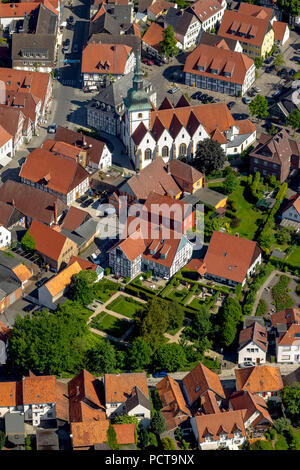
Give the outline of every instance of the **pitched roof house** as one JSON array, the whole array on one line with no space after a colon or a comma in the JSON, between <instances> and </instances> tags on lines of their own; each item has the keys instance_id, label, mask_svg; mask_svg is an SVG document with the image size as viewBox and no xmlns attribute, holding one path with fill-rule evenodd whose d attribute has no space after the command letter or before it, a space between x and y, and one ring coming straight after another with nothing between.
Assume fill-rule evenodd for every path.
<instances>
[{"instance_id":1,"label":"pitched roof house","mask_svg":"<svg viewBox=\"0 0 300 470\"><path fill-rule=\"evenodd\" d=\"M118 79L134 70L135 64L135 56L131 47L123 44L88 43L84 49L82 55L81 73L82 73L84 87L99 85L104 82L105 82L108 76Z\"/></svg>"},{"instance_id":2,"label":"pitched roof house","mask_svg":"<svg viewBox=\"0 0 300 470\"><path fill-rule=\"evenodd\" d=\"M291 160L294 153L294 147L288 134L284 128L274 136L266 134L261 134L258 145L254 149L249 155L250 165L250 171L255 174L258 170L263 176L269 175L270 176L275 176L281 183L286 180L289 175L291 168ZM297 147L296 152L300 155L299 149Z\"/></svg>"},{"instance_id":3,"label":"pitched roof house","mask_svg":"<svg viewBox=\"0 0 300 470\"><path fill-rule=\"evenodd\" d=\"M168 431L172 430L176 428L182 423L186 422L191 415L191 413L187 405L180 387L179 383L170 376L168 376L162 379L156 386L156 390L157 390L163 405L161 412L166 422L166 430Z\"/></svg>"},{"instance_id":4,"label":"pitched roof house","mask_svg":"<svg viewBox=\"0 0 300 470\"><path fill-rule=\"evenodd\" d=\"M39 304L48 308L51 310L55 310L58 306L57 302L68 290L71 283L72 277L74 274L78 274L82 270L78 262L74 262L44 284L38 289Z\"/></svg>"},{"instance_id":5,"label":"pitched roof house","mask_svg":"<svg viewBox=\"0 0 300 470\"><path fill-rule=\"evenodd\" d=\"M287 308L283 310L282 310L271 315L271 319L272 325L275 329L278 324L287 324L285 325L289 326L292 324L300 324L300 309L291 308Z\"/></svg>"},{"instance_id":6,"label":"pitched roof house","mask_svg":"<svg viewBox=\"0 0 300 470\"><path fill-rule=\"evenodd\" d=\"M185 83L191 87L194 83L197 87L207 89L211 87L211 83L216 84L218 91L235 96L244 95L249 88L251 87L255 80L255 68L254 61L244 54L240 52L235 52L229 49L224 40L218 44L213 46L202 43L189 54L184 65Z\"/></svg>"},{"instance_id":7,"label":"pitched roof house","mask_svg":"<svg viewBox=\"0 0 300 470\"><path fill-rule=\"evenodd\" d=\"M55 376L36 376L30 371L29 376L23 377L22 381L6 382L0 382L0 417L2 417L8 412L24 414L25 421L31 422L34 426L38 426L41 421L60 418L61 414L61 410L60 406L64 399L63 395L66 389L56 382ZM68 416L63 417L68 421Z\"/></svg>"},{"instance_id":8,"label":"pitched roof house","mask_svg":"<svg viewBox=\"0 0 300 470\"><path fill-rule=\"evenodd\" d=\"M36 148L28 156L20 171L20 177L22 182L33 186L48 192L58 195L68 206L86 192L89 187L89 174L77 161L57 155L45 150Z\"/></svg>"},{"instance_id":9,"label":"pitched roof house","mask_svg":"<svg viewBox=\"0 0 300 470\"><path fill-rule=\"evenodd\" d=\"M217 413L208 415L202 415L191 418L191 424L199 449L204 450L216 450L220 448L227 448L230 450L236 450L246 441L246 432L244 424L244 416L245 410L230 411Z\"/></svg>"},{"instance_id":10,"label":"pitched roof house","mask_svg":"<svg viewBox=\"0 0 300 470\"><path fill-rule=\"evenodd\" d=\"M210 241L208 249L204 259L206 266L206 272L205 276L218 282L225 283L230 285L245 284L247 277L253 274L257 265L261 263L261 250L257 243L244 238L226 233L218 232L214 231Z\"/></svg>"},{"instance_id":11,"label":"pitched roof house","mask_svg":"<svg viewBox=\"0 0 300 470\"><path fill-rule=\"evenodd\" d=\"M201 406L202 402L201 397L207 392L213 392L219 406L221 402L225 397L224 391L219 378L217 374L212 371L202 364L200 362L196 367L185 376L182 382L183 384L183 391L189 405L195 409L197 409ZM210 399L209 394L206 398Z\"/></svg>"},{"instance_id":12,"label":"pitched roof house","mask_svg":"<svg viewBox=\"0 0 300 470\"><path fill-rule=\"evenodd\" d=\"M275 367L271 366L262 365L260 366L249 367L242 369L235 369L236 381L236 387L237 391L243 390L247 390L253 393L257 394L265 399L273 399L275 400L279 398L278 393L283 387L282 379L279 367Z\"/></svg>"},{"instance_id":13,"label":"pitched roof house","mask_svg":"<svg viewBox=\"0 0 300 470\"><path fill-rule=\"evenodd\" d=\"M288 40L290 36L289 27L287 23L284 23L280 21L274 21L272 26L274 31L274 40L275 44L279 46L283 46Z\"/></svg>"},{"instance_id":14,"label":"pitched roof house","mask_svg":"<svg viewBox=\"0 0 300 470\"><path fill-rule=\"evenodd\" d=\"M246 411L243 418L244 420L244 424L246 429L251 428L257 430L265 430L273 424L272 418L269 413L267 405L264 399L258 395L246 390L241 391L235 392L230 396L229 401L230 408L234 410L241 410Z\"/></svg>"},{"instance_id":15,"label":"pitched roof house","mask_svg":"<svg viewBox=\"0 0 300 470\"><path fill-rule=\"evenodd\" d=\"M278 363L300 363L299 345L300 346L300 323L295 323L288 326L287 331L279 333L279 337L276 338L276 354Z\"/></svg>"},{"instance_id":16,"label":"pitched roof house","mask_svg":"<svg viewBox=\"0 0 300 470\"><path fill-rule=\"evenodd\" d=\"M252 9L244 7L242 2L239 11L226 10L223 17L220 27L219 32L221 36L238 40L243 46L243 52L245 53L254 59L256 53L259 56L264 58L266 54L270 51L274 43L274 32L270 20L270 13L266 10L273 10L260 7L260 11L253 14Z\"/></svg>"},{"instance_id":17,"label":"pitched roof house","mask_svg":"<svg viewBox=\"0 0 300 470\"><path fill-rule=\"evenodd\" d=\"M290 198L288 202L284 207L282 210L281 215L282 222L279 224L286 227L290 227L298 231L300 230L300 193L297 193L290 197Z\"/></svg>"},{"instance_id":18,"label":"pitched roof house","mask_svg":"<svg viewBox=\"0 0 300 470\"><path fill-rule=\"evenodd\" d=\"M59 270L62 264L68 264L72 256L77 254L77 244L61 233L53 229L34 219L29 229L29 234L34 238L35 242L36 251L43 257L44 261L57 270Z\"/></svg>"},{"instance_id":19,"label":"pitched roof house","mask_svg":"<svg viewBox=\"0 0 300 470\"><path fill-rule=\"evenodd\" d=\"M106 417L114 417L123 414L127 414L131 416L136 416L140 422L142 426L147 427L149 426L151 415L151 407L148 390L146 377L146 373L125 373L121 374L105 374L104 379L105 395Z\"/></svg>"},{"instance_id":20,"label":"pitched roof house","mask_svg":"<svg viewBox=\"0 0 300 470\"><path fill-rule=\"evenodd\" d=\"M238 364L242 364L246 362L251 362L255 364L260 364L266 362L266 355L268 348L267 330L257 322L254 322L251 326L247 328L240 331L239 339L238 356Z\"/></svg>"},{"instance_id":21,"label":"pitched roof house","mask_svg":"<svg viewBox=\"0 0 300 470\"><path fill-rule=\"evenodd\" d=\"M19 183L12 180L7 180L0 188L0 203L2 203L3 210L8 212L10 215L3 220L0 215L0 220L5 226L9 227L21 222L23 220L25 226L29 226L34 218L50 226L57 223L67 209L67 205L56 195L25 184ZM15 213L11 213L14 208Z\"/></svg>"},{"instance_id":22,"label":"pitched roof house","mask_svg":"<svg viewBox=\"0 0 300 470\"><path fill-rule=\"evenodd\" d=\"M102 421L82 422L71 422L71 437L73 450L88 450L93 449L96 445L108 442L107 432L110 425L109 420L100 420ZM122 445L135 444L135 426L133 422L129 424L124 424L112 425L116 434L117 444Z\"/></svg>"},{"instance_id":23,"label":"pitched roof house","mask_svg":"<svg viewBox=\"0 0 300 470\"><path fill-rule=\"evenodd\" d=\"M91 137L64 127L58 126L55 134L54 135L54 141L64 142L73 146L75 146L86 153L86 161L88 166L92 168L102 169L101 170L111 166L112 160L112 155L105 142Z\"/></svg>"},{"instance_id":24,"label":"pitched roof house","mask_svg":"<svg viewBox=\"0 0 300 470\"><path fill-rule=\"evenodd\" d=\"M103 392L101 386L101 382L86 370L82 370L79 374L74 377L68 384L70 418L70 422L85 422L102 421L106 419L105 414L105 407L103 401Z\"/></svg>"}]
</instances>

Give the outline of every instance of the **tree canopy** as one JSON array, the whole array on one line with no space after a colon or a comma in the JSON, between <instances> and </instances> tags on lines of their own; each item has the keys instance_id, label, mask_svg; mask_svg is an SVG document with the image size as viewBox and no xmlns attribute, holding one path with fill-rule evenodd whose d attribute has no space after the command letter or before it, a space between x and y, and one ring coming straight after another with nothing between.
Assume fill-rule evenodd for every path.
<instances>
[{"instance_id":1,"label":"tree canopy","mask_svg":"<svg viewBox=\"0 0 300 470\"><path fill-rule=\"evenodd\" d=\"M193 161L193 166L206 175L211 173L222 168L226 162L227 158L224 151L221 146L217 141L207 138L200 142L197 147L197 151Z\"/></svg>"},{"instance_id":2,"label":"tree canopy","mask_svg":"<svg viewBox=\"0 0 300 470\"><path fill-rule=\"evenodd\" d=\"M226 177L223 183L223 190L225 194L230 194L234 192L238 187L239 185L239 181L233 172L230 172Z\"/></svg>"},{"instance_id":3,"label":"tree canopy","mask_svg":"<svg viewBox=\"0 0 300 470\"><path fill-rule=\"evenodd\" d=\"M278 0L277 4L282 11L292 15L292 16L296 16L300 15L300 1L298 0Z\"/></svg>"},{"instance_id":4,"label":"tree canopy","mask_svg":"<svg viewBox=\"0 0 300 470\"><path fill-rule=\"evenodd\" d=\"M280 393L282 400L282 402L286 410L288 417L290 417L292 421L295 425L299 426L300 422L300 383L296 383L292 386L287 386L283 388L283 389Z\"/></svg>"},{"instance_id":5,"label":"tree canopy","mask_svg":"<svg viewBox=\"0 0 300 470\"><path fill-rule=\"evenodd\" d=\"M89 370L91 370L95 373L102 375L108 373L112 373L117 367L117 363L116 352L114 347L108 340L104 339L100 341L88 352L88 362Z\"/></svg>"},{"instance_id":6,"label":"tree canopy","mask_svg":"<svg viewBox=\"0 0 300 470\"><path fill-rule=\"evenodd\" d=\"M258 94L249 104L249 108L251 116L255 115L256 116L261 119L265 119L267 118L269 114L268 109L269 111L269 105L267 99L263 96Z\"/></svg>"},{"instance_id":7,"label":"tree canopy","mask_svg":"<svg viewBox=\"0 0 300 470\"><path fill-rule=\"evenodd\" d=\"M187 363L186 357L183 348L179 344L175 343L169 343L165 344L162 344L157 350L154 356L154 363L157 369L164 370L168 372L174 372L180 368L184 367Z\"/></svg>"},{"instance_id":8,"label":"tree canopy","mask_svg":"<svg viewBox=\"0 0 300 470\"><path fill-rule=\"evenodd\" d=\"M84 358L86 347L84 336L87 332L86 320L84 316L79 314L74 307L73 312L57 309L54 315L49 313L47 309L32 314L32 317L25 314L24 318L17 316L10 338L10 346L8 352L8 356L11 366L21 372L25 372L30 369L50 374L59 374L64 371L75 373L79 372L84 365Z\"/></svg>"},{"instance_id":9,"label":"tree canopy","mask_svg":"<svg viewBox=\"0 0 300 470\"><path fill-rule=\"evenodd\" d=\"M297 130L299 129L300 125L300 111L297 109L289 114L286 120L287 121L287 125L291 127L292 129Z\"/></svg>"},{"instance_id":10,"label":"tree canopy","mask_svg":"<svg viewBox=\"0 0 300 470\"><path fill-rule=\"evenodd\" d=\"M160 411L157 411L152 418L151 423L151 429L155 434L159 435L165 431L166 429L165 419Z\"/></svg>"},{"instance_id":11,"label":"tree canopy","mask_svg":"<svg viewBox=\"0 0 300 470\"><path fill-rule=\"evenodd\" d=\"M31 252L35 251L36 247L36 243L32 235L31 236L28 229L27 231L24 235L21 240L21 244L24 249Z\"/></svg>"},{"instance_id":12,"label":"tree canopy","mask_svg":"<svg viewBox=\"0 0 300 470\"><path fill-rule=\"evenodd\" d=\"M160 43L160 47L162 54L166 56L167 57L173 57L178 55L179 50L177 46L176 47L177 41L175 37L173 28L170 24L163 32L163 39Z\"/></svg>"},{"instance_id":13,"label":"tree canopy","mask_svg":"<svg viewBox=\"0 0 300 470\"><path fill-rule=\"evenodd\" d=\"M128 362L132 369L142 369L146 367L151 363L152 349L150 345L141 337L138 337L133 340L128 349Z\"/></svg>"},{"instance_id":14,"label":"tree canopy","mask_svg":"<svg viewBox=\"0 0 300 470\"><path fill-rule=\"evenodd\" d=\"M97 279L97 275L95 271L87 271L83 270L78 273L72 276L69 293L71 299L79 302L83 305L87 305L94 300L93 284Z\"/></svg>"},{"instance_id":15,"label":"tree canopy","mask_svg":"<svg viewBox=\"0 0 300 470\"><path fill-rule=\"evenodd\" d=\"M219 328L220 336L220 340L223 345L227 347L231 345L235 339L237 334L237 325L241 319L242 311L241 306L239 302L236 298L228 296L225 301L223 307L220 312L220 330Z\"/></svg>"}]
</instances>

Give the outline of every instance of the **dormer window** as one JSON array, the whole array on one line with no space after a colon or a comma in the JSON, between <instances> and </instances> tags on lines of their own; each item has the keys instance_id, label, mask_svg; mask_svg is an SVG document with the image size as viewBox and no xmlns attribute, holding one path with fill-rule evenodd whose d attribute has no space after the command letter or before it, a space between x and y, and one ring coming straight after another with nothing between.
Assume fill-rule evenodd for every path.
<instances>
[{"instance_id":1,"label":"dormer window","mask_svg":"<svg viewBox=\"0 0 300 470\"><path fill-rule=\"evenodd\" d=\"M216 69L211 69L211 73L217 75L218 75L218 70Z\"/></svg>"},{"instance_id":2,"label":"dormer window","mask_svg":"<svg viewBox=\"0 0 300 470\"><path fill-rule=\"evenodd\" d=\"M224 72L224 76L230 78L232 77L232 74L229 72Z\"/></svg>"},{"instance_id":3,"label":"dormer window","mask_svg":"<svg viewBox=\"0 0 300 470\"><path fill-rule=\"evenodd\" d=\"M197 67L198 71L204 71L204 66L200 65Z\"/></svg>"}]
</instances>

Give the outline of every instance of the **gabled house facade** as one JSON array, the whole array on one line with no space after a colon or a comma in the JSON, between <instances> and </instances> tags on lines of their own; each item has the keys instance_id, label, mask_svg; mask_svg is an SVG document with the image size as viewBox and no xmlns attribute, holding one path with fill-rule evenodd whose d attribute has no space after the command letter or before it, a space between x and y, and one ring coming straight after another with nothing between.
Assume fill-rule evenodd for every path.
<instances>
[{"instance_id":1,"label":"gabled house facade","mask_svg":"<svg viewBox=\"0 0 300 470\"><path fill-rule=\"evenodd\" d=\"M151 415L151 405L150 403L146 377L146 373L125 373L123 374L105 374L104 378L106 417L108 418L112 418L120 415L127 414L131 416L135 416L143 427L149 427Z\"/></svg>"},{"instance_id":2,"label":"gabled house facade","mask_svg":"<svg viewBox=\"0 0 300 470\"><path fill-rule=\"evenodd\" d=\"M256 364L262 364L266 362L266 355L268 348L267 330L263 327L257 322L254 322L251 327L241 330L239 338L238 357L238 364L243 364L249 362Z\"/></svg>"}]
</instances>

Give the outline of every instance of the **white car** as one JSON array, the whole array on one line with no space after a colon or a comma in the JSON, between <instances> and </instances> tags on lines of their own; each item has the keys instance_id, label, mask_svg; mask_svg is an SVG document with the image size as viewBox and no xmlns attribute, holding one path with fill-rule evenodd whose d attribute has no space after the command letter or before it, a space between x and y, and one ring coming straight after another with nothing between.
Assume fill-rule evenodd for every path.
<instances>
[{"instance_id":1,"label":"white car","mask_svg":"<svg viewBox=\"0 0 300 470\"><path fill-rule=\"evenodd\" d=\"M254 89L257 93L260 93L261 92L261 88L257 86L255 86Z\"/></svg>"},{"instance_id":2,"label":"white car","mask_svg":"<svg viewBox=\"0 0 300 470\"><path fill-rule=\"evenodd\" d=\"M98 259L98 255L96 253L92 253L91 256L92 262L94 262L96 264L100 264L99 260Z\"/></svg>"}]
</instances>

